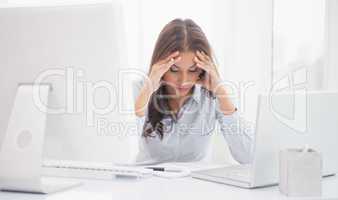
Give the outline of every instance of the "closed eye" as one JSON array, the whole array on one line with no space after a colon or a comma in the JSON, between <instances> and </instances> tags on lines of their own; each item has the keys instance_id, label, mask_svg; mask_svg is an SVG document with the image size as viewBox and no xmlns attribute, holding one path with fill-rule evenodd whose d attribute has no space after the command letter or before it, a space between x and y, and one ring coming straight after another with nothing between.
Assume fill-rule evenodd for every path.
<instances>
[{"instance_id":1,"label":"closed eye","mask_svg":"<svg viewBox=\"0 0 338 200\"><path fill-rule=\"evenodd\" d=\"M179 71L179 67L177 65L173 64L170 68L169 70L172 72L178 72ZM188 71L192 73L198 72L198 67L195 65L194 65L190 67Z\"/></svg>"},{"instance_id":2,"label":"closed eye","mask_svg":"<svg viewBox=\"0 0 338 200\"><path fill-rule=\"evenodd\" d=\"M189 71L190 72L197 72L198 70L199 69L195 66L194 66L190 68Z\"/></svg>"},{"instance_id":3,"label":"closed eye","mask_svg":"<svg viewBox=\"0 0 338 200\"><path fill-rule=\"evenodd\" d=\"M172 65L170 68L170 71L173 72L178 72L179 70L177 66L176 65Z\"/></svg>"}]
</instances>

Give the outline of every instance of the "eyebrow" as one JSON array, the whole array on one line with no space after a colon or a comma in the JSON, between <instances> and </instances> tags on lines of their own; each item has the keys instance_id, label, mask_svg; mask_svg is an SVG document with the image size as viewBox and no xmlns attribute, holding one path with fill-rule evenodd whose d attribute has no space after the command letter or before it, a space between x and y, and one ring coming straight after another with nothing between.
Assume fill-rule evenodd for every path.
<instances>
[{"instance_id":1,"label":"eyebrow","mask_svg":"<svg viewBox=\"0 0 338 200\"><path fill-rule=\"evenodd\" d=\"M193 65L188 68L196 67L196 64ZM175 64L172 64L175 66L179 68L181 67Z\"/></svg>"}]
</instances>

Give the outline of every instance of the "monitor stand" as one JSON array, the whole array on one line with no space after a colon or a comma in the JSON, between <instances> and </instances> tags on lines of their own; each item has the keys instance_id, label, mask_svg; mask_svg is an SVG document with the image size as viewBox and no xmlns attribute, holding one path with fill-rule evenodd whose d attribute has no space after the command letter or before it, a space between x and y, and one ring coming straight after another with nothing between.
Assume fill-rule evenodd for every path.
<instances>
[{"instance_id":1,"label":"monitor stand","mask_svg":"<svg viewBox=\"0 0 338 200\"><path fill-rule=\"evenodd\" d=\"M51 90L51 85L45 84L20 84L18 87L15 99L9 120L7 130L3 139L0 151L0 190L39 193L45 194L62 190L79 185L81 183L72 181L49 177L42 177L42 156L47 114L48 97Z\"/></svg>"}]
</instances>

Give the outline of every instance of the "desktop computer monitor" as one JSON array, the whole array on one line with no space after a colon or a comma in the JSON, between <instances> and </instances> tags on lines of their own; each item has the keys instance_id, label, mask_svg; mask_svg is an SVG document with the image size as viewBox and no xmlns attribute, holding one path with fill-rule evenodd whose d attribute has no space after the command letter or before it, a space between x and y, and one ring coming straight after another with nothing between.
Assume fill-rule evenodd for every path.
<instances>
[{"instance_id":1,"label":"desktop computer monitor","mask_svg":"<svg viewBox=\"0 0 338 200\"><path fill-rule=\"evenodd\" d=\"M0 64L1 68L0 79L0 92L1 96L0 111L0 143L6 131L10 114L13 106L18 85L22 83L30 83L38 81L52 85L52 91L49 96L48 109L44 147L44 158L49 159L106 162L125 160L129 155L129 141L123 137L127 115L121 114L121 102L126 103L128 99L121 98L119 87L121 87L119 73L125 64L126 54L123 22L123 13L119 4L110 2L101 2L101 3L62 5L9 5L0 7Z\"/></svg>"}]
</instances>

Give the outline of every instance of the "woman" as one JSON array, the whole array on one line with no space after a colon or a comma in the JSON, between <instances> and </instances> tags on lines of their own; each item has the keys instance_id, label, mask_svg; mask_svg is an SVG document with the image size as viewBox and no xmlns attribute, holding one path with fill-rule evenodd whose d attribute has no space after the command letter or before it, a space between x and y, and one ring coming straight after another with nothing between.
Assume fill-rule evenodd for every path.
<instances>
[{"instance_id":1,"label":"woman","mask_svg":"<svg viewBox=\"0 0 338 200\"><path fill-rule=\"evenodd\" d=\"M248 122L239 117L236 108L229 99L226 89L221 83L221 78L215 66L211 48L205 35L199 26L190 19L183 20L175 19L165 26L158 37L152 57L151 64L147 79L143 80L136 96L135 107L135 113L142 121L143 125L142 136L140 142L140 151L136 162L145 163L196 161L200 160L206 156L216 121L220 123L220 129L227 143L234 158L241 163L250 163L252 155L253 129L247 129Z\"/></svg>"}]
</instances>

